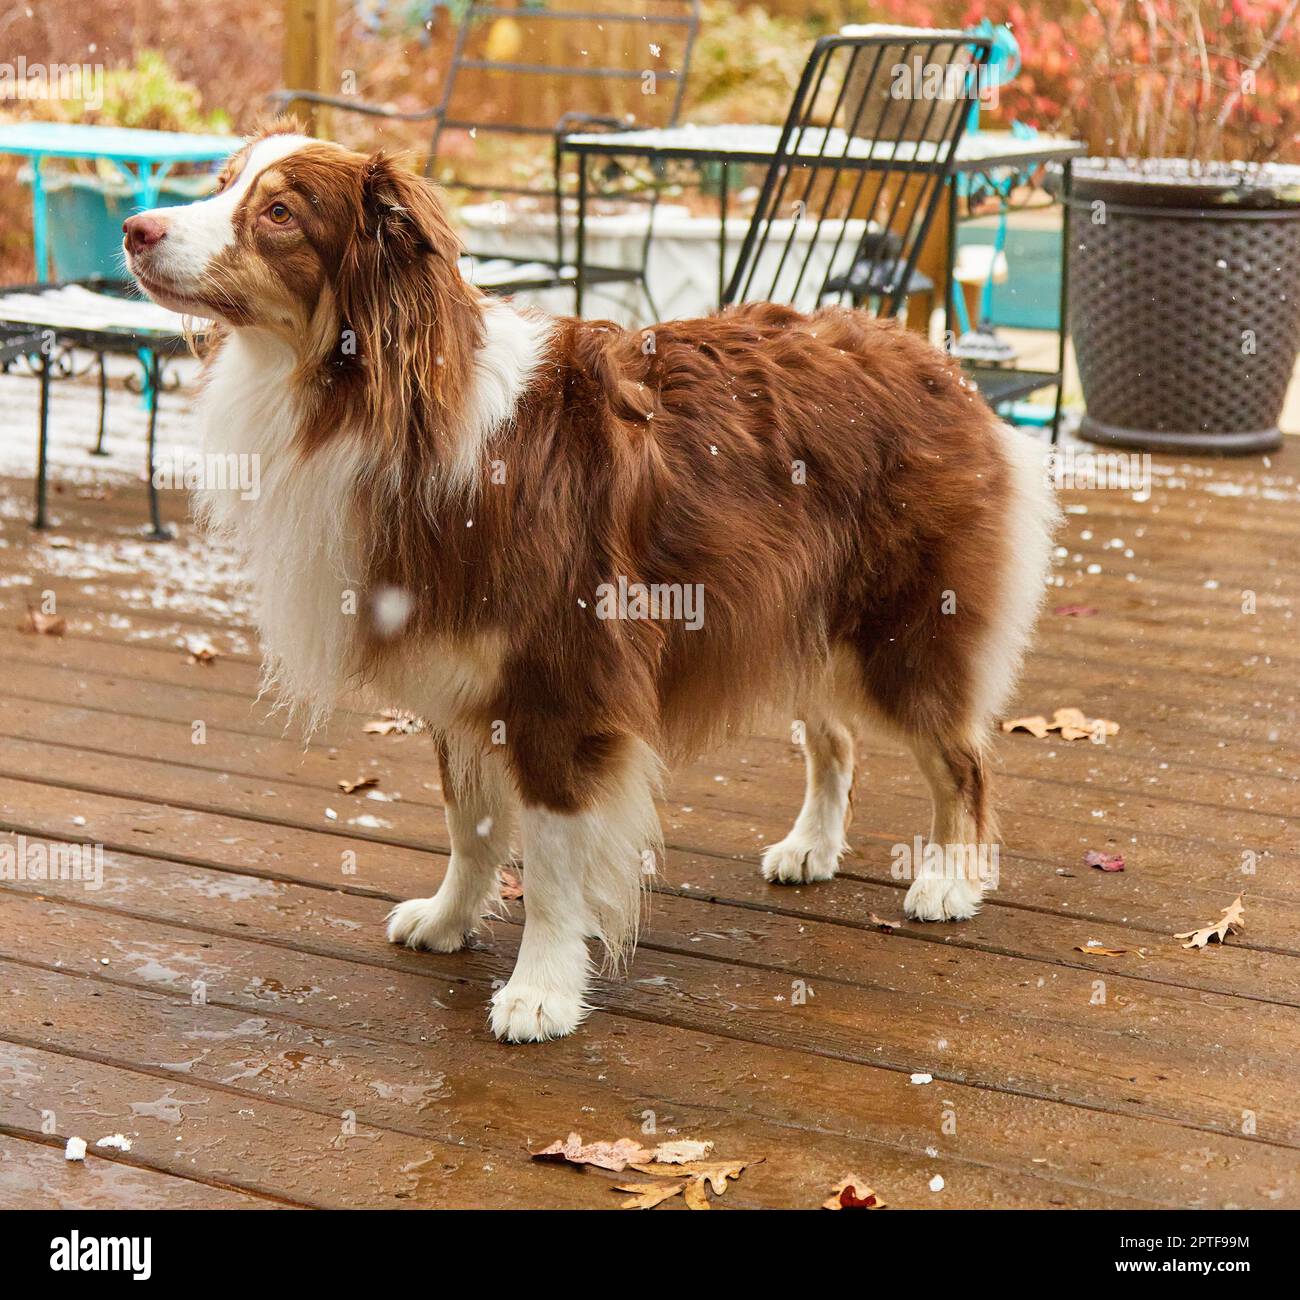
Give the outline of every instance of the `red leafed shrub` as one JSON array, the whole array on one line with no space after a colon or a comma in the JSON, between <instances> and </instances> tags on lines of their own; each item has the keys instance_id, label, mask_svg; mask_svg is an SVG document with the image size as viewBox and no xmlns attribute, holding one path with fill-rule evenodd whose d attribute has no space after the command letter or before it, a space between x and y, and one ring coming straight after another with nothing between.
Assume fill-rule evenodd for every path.
<instances>
[{"instance_id":1,"label":"red leafed shrub","mask_svg":"<svg viewBox=\"0 0 1300 1300\"><path fill-rule=\"evenodd\" d=\"M1009 25L1021 47L1024 67L1012 83L1003 87L991 121L1019 121L1086 139L1094 153L1127 157L1182 157L1198 159L1300 160L1300 0L1066 0L1065 4L994 0L877 0L875 17L916 25L972 25L984 18Z\"/></svg>"}]
</instances>

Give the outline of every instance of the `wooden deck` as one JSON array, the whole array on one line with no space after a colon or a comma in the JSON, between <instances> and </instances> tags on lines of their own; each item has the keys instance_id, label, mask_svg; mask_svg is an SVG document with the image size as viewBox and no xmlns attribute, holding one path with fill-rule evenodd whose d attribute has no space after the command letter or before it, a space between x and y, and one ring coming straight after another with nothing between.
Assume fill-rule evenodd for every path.
<instances>
[{"instance_id":1,"label":"wooden deck","mask_svg":"<svg viewBox=\"0 0 1300 1300\"><path fill-rule=\"evenodd\" d=\"M901 917L902 886L889 877L889 846L924 831L929 817L920 779L899 751L866 741L849 856L837 881L796 890L763 883L756 854L786 830L801 797L801 759L782 738L754 737L677 774L663 806L668 862L629 978L597 988L598 1012L569 1041L511 1049L490 1038L484 1004L516 953L521 905L473 950L443 957L389 948L380 923L394 900L432 892L447 852L436 769L426 737L364 735L364 717L345 713L306 747L255 703L256 653L228 563L184 533L163 555L138 540L144 493L135 485L104 494L70 481L52 498L58 526L37 540L27 526L30 480L0 479L0 838L102 843L105 883L0 881L0 1206L617 1206L616 1175L531 1162L527 1153L575 1130L587 1138L710 1138L719 1157L764 1158L729 1189L721 1206L817 1206L845 1173L858 1174L895 1207L1299 1206L1300 848L1296 841L1300 572L1300 492L1295 448L1266 465L1159 462L1150 501L1119 492L1067 492L1066 557L1015 705L1025 714L1073 704L1121 724L1108 744L998 737L1003 882L978 919L960 926L874 924ZM1214 921L1243 892L1247 928L1222 947L1186 951L1171 935ZM24 607L53 590L66 636L20 633ZM1128 870L1105 874L1082 863L1089 848L1123 853ZM213 665L187 663L185 636L208 640L221 654ZM85 1164L66 1163L61 1148L72 1133L92 1144ZM370 774L387 802L337 785ZM1095 617L1059 617L1052 605L1096 605ZM129 1154L93 1145L113 1132L132 1140ZM1089 940L1124 954L1088 956Z\"/></svg>"}]
</instances>

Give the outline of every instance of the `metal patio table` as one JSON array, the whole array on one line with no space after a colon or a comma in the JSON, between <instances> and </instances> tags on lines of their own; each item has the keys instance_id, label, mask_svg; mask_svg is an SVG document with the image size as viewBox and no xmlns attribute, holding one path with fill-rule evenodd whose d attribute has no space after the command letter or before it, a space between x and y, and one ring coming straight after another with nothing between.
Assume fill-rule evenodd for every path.
<instances>
[{"instance_id":1,"label":"metal patio table","mask_svg":"<svg viewBox=\"0 0 1300 1300\"><path fill-rule=\"evenodd\" d=\"M718 289L719 306L726 304L728 244L726 230L730 168L735 165L769 166L780 146L782 125L750 124L721 126L687 125L672 128L616 133L575 133L562 138L561 149L577 157L576 266L584 266L587 210L590 193L588 170L593 157L634 157L653 163L680 161L701 170L707 165L720 165L720 211ZM1025 172L1044 164L1059 164L1062 172L1061 200L1069 195L1071 160L1087 153L1085 142L1043 135L1025 138L1008 131L981 130L961 136L948 180L948 282L944 295L945 329L951 330L953 275L956 257L959 198L957 176L971 177L1005 168ZM1056 371L1037 371L987 365L965 367L992 405L1015 401L1043 388L1055 387L1057 394L1052 438L1057 437L1066 357L1068 240L1063 220L1058 357ZM870 171L884 166L920 174L936 170L930 142L862 141L860 150L850 147L842 161L845 169ZM799 151L813 159L824 146L818 133L809 131L800 141ZM584 285L580 275L575 286L575 313L581 316Z\"/></svg>"},{"instance_id":2,"label":"metal patio table","mask_svg":"<svg viewBox=\"0 0 1300 1300\"><path fill-rule=\"evenodd\" d=\"M149 538L167 541L172 535L162 524L153 472L162 358L188 350L180 315L152 303L124 296L128 289L126 283L98 279L60 284L43 283L0 289L0 365L24 357L36 372L40 385L34 527L41 529L47 525L46 502L50 380L60 348L81 347L101 356L99 433L96 450L102 450L106 415L106 381L101 358L108 352L141 359L147 370L148 446L147 461L150 522Z\"/></svg>"}]
</instances>

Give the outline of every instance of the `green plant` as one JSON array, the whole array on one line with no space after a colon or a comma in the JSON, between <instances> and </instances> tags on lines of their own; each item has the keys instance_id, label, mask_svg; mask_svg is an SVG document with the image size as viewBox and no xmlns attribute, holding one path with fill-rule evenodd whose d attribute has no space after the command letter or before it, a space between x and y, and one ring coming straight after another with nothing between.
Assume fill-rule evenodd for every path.
<instances>
[{"instance_id":1,"label":"green plant","mask_svg":"<svg viewBox=\"0 0 1300 1300\"><path fill-rule=\"evenodd\" d=\"M706 122L779 122L784 119L813 41L821 32L821 24L773 15L759 5L738 6L713 0L703 6L702 24L695 48L688 87L687 120Z\"/></svg>"},{"instance_id":2,"label":"green plant","mask_svg":"<svg viewBox=\"0 0 1300 1300\"><path fill-rule=\"evenodd\" d=\"M111 69L104 74L103 105L97 107L80 100L53 100L48 102L49 114L59 120L146 129L224 134L231 130L230 118L222 109L204 111L201 92L196 86L175 76L163 52L146 49L138 52L134 64Z\"/></svg>"}]
</instances>

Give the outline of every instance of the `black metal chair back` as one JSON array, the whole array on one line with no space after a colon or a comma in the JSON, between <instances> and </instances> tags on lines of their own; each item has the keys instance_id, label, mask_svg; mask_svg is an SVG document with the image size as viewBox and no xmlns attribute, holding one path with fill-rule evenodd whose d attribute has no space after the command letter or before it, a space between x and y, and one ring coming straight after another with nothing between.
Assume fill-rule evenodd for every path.
<instances>
[{"instance_id":1,"label":"black metal chair back","mask_svg":"<svg viewBox=\"0 0 1300 1300\"><path fill-rule=\"evenodd\" d=\"M724 296L725 304L762 299L808 308L831 300L872 306L882 315L895 315L910 294L935 288L917 269L917 261L938 208L991 51L991 42L960 31L885 28L818 39L805 67Z\"/></svg>"},{"instance_id":2,"label":"black metal chair back","mask_svg":"<svg viewBox=\"0 0 1300 1300\"><path fill-rule=\"evenodd\" d=\"M447 131L473 132L476 140L498 136L552 140L558 130L595 126L648 128L674 125L678 119L699 21L699 0L575 0L573 6L501 1L469 4L460 24L435 122L426 172L447 187L471 192L555 197L549 178L542 184L510 184L481 179L472 174L481 167L477 159L462 167L440 153ZM521 96L518 82L541 77ZM578 50L580 61L565 62L564 50ZM606 46L619 46L612 57ZM484 110L500 103L499 112Z\"/></svg>"}]
</instances>

